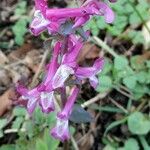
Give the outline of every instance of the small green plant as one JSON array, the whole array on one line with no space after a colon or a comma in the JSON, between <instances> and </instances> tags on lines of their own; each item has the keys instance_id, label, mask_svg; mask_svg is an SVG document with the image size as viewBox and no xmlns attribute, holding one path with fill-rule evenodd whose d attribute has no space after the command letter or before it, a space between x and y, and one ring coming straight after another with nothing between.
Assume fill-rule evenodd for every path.
<instances>
[{"instance_id":1,"label":"small green plant","mask_svg":"<svg viewBox=\"0 0 150 150\"><path fill-rule=\"evenodd\" d=\"M12 28L13 34L14 32L15 40L16 44L18 45L22 45L24 43L25 37L24 37L27 32L28 32L27 25L29 23L30 19L26 14L27 12L27 3L26 1L23 1L19 2L16 9L15 8L14 16L19 19L17 21Z\"/></svg>"},{"instance_id":2,"label":"small green plant","mask_svg":"<svg viewBox=\"0 0 150 150\"><path fill-rule=\"evenodd\" d=\"M123 39L131 40L134 44L144 44L144 38L142 32L139 30L137 30L137 27L144 23L143 22L143 21L146 22L149 18L149 16L147 12L149 11L149 5L147 1L148 0L138 0L138 4L136 0L118 0L116 4L117 5L112 5L112 7L114 10L116 14L115 22L111 25L106 24L103 18L102 18L98 16L94 17L87 25L86 28L90 29L93 35L98 35L100 30L103 30L110 34L110 35L120 37ZM127 29L128 27L128 32L126 31ZM136 8L136 12L135 10Z\"/></svg>"}]
</instances>

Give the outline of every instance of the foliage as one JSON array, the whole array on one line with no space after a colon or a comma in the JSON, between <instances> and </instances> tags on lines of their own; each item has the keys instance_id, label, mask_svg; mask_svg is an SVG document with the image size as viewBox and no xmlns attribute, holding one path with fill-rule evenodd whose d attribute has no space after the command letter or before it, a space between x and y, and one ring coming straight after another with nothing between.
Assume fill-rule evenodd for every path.
<instances>
[{"instance_id":1,"label":"foliage","mask_svg":"<svg viewBox=\"0 0 150 150\"><path fill-rule=\"evenodd\" d=\"M18 20L14 25L12 28L13 34L14 32L15 40L16 44L21 45L24 43L24 39L25 39L24 37L28 30L27 27L27 23L28 23L30 19L27 15L26 17L27 7L27 2L25 1L21 1L17 6L14 13L14 16L18 18Z\"/></svg>"},{"instance_id":2,"label":"foliage","mask_svg":"<svg viewBox=\"0 0 150 150\"><path fill-rule=\"evenodd\" d=\"M143 150L149 150L150 148L148 144L150 141L146 140L146 137L149 137L150 125L150 117L146 113L142 112L135 107L132 103L141 104L145 101L147 102L147 98L150 94L150 61L142 58L144 57L137 55L131 56L129 59L123 55L119 55L113 59L110 59L110 57L105 57L105 65L103 70L99 75L99 80L100 86L98 86L97 91L102 93L114 90L119 91L123 91L126 95L129 107L126 108L127 112L126 114L122 109L108 105L104 106L92 105L89 107L101 112L121 114L121 119L110 122L106 126L104 136L103 144L105 144L104 150L137 150L141 149L141 145L146 148ZM30 120L25 109L17 107L13 110L13 114L14 118L12 123L10 129L16 130L19 137L19 139L17 139L15 144L5 145L1 146L0 150L25 150L29 149L44 150L57 150L60 142L52 138L49 133L49 128L52 127L55 122L55 114L51 113L52 114L43 116L43 115L39 109L36 110L33 116L32 120ZM95 17L87 24L86 28L91 29L93 35L99 35L102 30L114 37L116 37L131 41L134 44L144 44L144 40L143 36L141 32L138 28L143 22L139 16L130 3L128 3L128 0L119 0L116 4L112 6L116 14L116 19L113 25L109 25L104 22L103 18L99 17ZM16 44L21 45L24 43L24 37L27 32L27 25L30 19L26 16L27 10L26 1L22 1L18 3L16 10L15 8L14 16L18 17L17 22L12 26L12 30L14 34ZM124 124L127 128L128 136L123 138L123 146L119 146L119 142L116 140L112 141L107 138L107 136L111 131L113 129L119 126L123 126ZM147 0L138 0L138 4L136 0L130 0L131 2L136 8L141 15L144 21L147 21L149 16L147 12L149 8ZM93 119L88 113L80 108L74 108L78 111L82 111L84 114L78 117L79 113L75 112L72 116L72 121L77 122L88 122ZM0 119L0 137L1 139L4 135L5 128L7 124L7 119ZM70 26L66 26L66 28L62 27L62 31L66 34L71 30ZM130 31L126 32L127 27ZM73 126L71 130L75 130ZM106 142L105 140L109 140Z\"/></svg>"},{"instance_id":3,"label":"foliage","mask_svg":"<svg viewBox=\"0 0 150 150\"><path fill-rule=\"evenodd\" d=\"M149 5L147 1L148 0L139 0L137 4L137 1L135 0L118 0L117 3L113 4L111 4L111 6L113 9L116 15L115 22L111 25L106 24L103 18L98 16L94 17L87 25L86 28L90 29L93 35L97 35L99 34L99 30L104 30L113 36L121 37L121 38L130 40L135 44L144 44L144 39L141 31L140 31L136 29L139 25L143 23L143 21L148 21L149 17L148 13ZM138 14L135 10L132 6L132 5L135 7L138 12ZM129 25L130 27L130 28L128 32L126 30ZM139 13L141 16L141 17L140 18ZM141 18L142 16L142 18L143 20L142 21ZM128 2L131 1L131 3Z\"/></svg>"}]
</instances>

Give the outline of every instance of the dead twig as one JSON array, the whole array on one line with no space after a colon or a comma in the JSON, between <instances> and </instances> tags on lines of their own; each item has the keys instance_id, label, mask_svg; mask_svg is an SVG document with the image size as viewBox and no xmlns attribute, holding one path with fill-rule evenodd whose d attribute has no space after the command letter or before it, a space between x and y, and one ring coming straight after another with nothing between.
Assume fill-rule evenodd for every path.
<instances>
[{"instance_id":1,"label":"dead twig","mask_svg":"<svg viewBox=\"0 0 150 150\"><path fill-rule=\"evenodd\" d=\"M110 92L105 92L107 93L100 93L93 98L87 101L82 104L81 103L81 107L85 108L86 107L100 100L101 98L102 100L105 96L106 98L106 95Z\"/></svg>"}]
</instances>

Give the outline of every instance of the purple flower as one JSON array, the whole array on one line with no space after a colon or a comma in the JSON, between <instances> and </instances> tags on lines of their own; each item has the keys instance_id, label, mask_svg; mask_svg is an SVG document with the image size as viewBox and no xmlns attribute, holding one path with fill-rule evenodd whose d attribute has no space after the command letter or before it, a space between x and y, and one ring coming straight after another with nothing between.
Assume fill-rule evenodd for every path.
<instances>
[{"instance_id":1,"label":"purple flower","mask_svg":"<svg viewBox=\"0 0 150 150\"><path fill-rule=\"evenodd\" d=\"M43 14L40 10L36 10L34 14L34 16L33 20L30 25L30 31L31 31L33 35L37 36L41 33L46 30L50 23L50 21L46 19L45 18L43 15Z\"/></svg>"},{"instance_id":2,"label":"purple flower","mask_svg":"<svg viewBox=\"0 0 150 150\"><path fill-rule=\"evenodd\" d=\"M51 135L55 138L61 140L62 142L69 139L70 137L69 128L68 121L69 123L69 118L71 114L73 107L74 104L76 99L79 92L79 88L78 88L75 86L72 90L71 94L66 102L66 103L63 109L59 114L58 112L56 125L51 131Z\"/></svg>"},{"instance_id":3,"label":"purple flower","mask_svg":"<svg viewBox=\"0 0 150 150\"><path fill-rule=\"evenodd\" d=\"M82 43L74 36L71 35L69 38L69 45L68 52L66 52L63 56L62 61L52 80L52 84L53 88L58 88L64 86L64 84L67 79L70 75L73 75L75 70L77 66L77 64L76 60L79 53L82 47Z\"/></svg>"},{"instance_id":4,"label":"purple flower","mask_svg":"<svg viewBox=\"0 0 150 150\"><path fill-rule=\"evenodd\" d=\"M115 17L114 13L110 7L105 3L104 2L100 2L97 0L88 0L82 5L88 8L87 9L86 11L90 13L91 11L92 15L97 15L104 16L105 20L107 23L111 23L113 22Z\"/></svg>"},{"instance_id":5,"label":"purple flower","mask_svg":"<svg viewBox=\"0 0 150 150\"><path fill-rule=\"evenodd\" d=\"M56 33L59 32L60 28L61 25L66 22L66 21L71 19L74 23L73 28L76 28L82 26L89 20L92 15L97 15L104 16L106 22L108 23L112 23L114 19L114 15L113 11L109 8L107 4L103 2L99 2L98 0L88 0L79 8L59 8L49 9L47 6L47 2L44 0L35 0L36 7L35 5L35 7L36 9L33 20L30 26L30 29L32 33L36 36L40 34L42 32L46 30L48 30L50 34ZM112 0L113 3L114 0Z\"/></svg>"},{"instance_id":6,"label":"purple flower","mask_svg":"<svg viewBox=\"0 0 150 150\"><path fill-rule=\"evenodd\" d=\"M95 88L97 87L98 83L98 79L96 78L96 74L98 74L102 69L104 64L104 60L100 58L95 61L93 66L91 67L78 67L75 73L76 77L81 80L87 78L89 78L91 86Z\"/></svg>"},{"instance_id":7,"label":"purple flower","mask_svg":"<svg viewBox=\"0 0 150 150\"><path fill-rule=\"evenodd\" d=\"M22 100L23 98L26 102L27 100L27 109L30 115L32 114L35 109L38 103L40 105L41 109L44 113L48 113L52 111L54 111L55 107L54 106L54 94L52 86L49 86L47 90L46 88L47 86L52 84L49 83L52 81L54 74L55 74L58 67L58 58L60 50L60 47L61 43L59 42L58 41L55 45L53 53L53 56L48 68L47 74L43 82L35 88L31 90L29 90L22 86L18 86L17 88L18 92L22 95Z\"/></svg>"},{"instance_id":8,"label":"purple flower","mask_svg":"<svg viewBox=\"0 0 150 150\"><path fill-rule=\"evenodd\" d=\"M38 101L39 95L39 90L38 92L37 88L35 88L31 90L26 89L26 88L21 85L18 85L17 88L18 93L22 95L21 97L21 101L25 100L23 101L25 101L27 105L26 105L28 113L31 115L35 109Z\"/></svg>"},{"instance_id":9,"label":"purple flower","mask_svg":"<svg viewBox=\"0 0 150 150\"><path fill-rule=\"evenodd\" d=\"M40 104L43 113L47 113L47 114L55 110L54 102L55 98L54 96L54 92L53 91L51 92L46 92L48 93L44 92L41 92L40 97L39 106Z\"/></svg>"}]
</instances>

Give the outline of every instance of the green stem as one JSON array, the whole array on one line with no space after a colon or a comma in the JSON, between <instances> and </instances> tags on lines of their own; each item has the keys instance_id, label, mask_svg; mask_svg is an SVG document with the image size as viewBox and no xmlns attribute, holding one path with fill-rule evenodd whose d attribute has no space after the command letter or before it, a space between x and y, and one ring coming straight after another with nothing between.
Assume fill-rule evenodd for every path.
<instances>
[{"instance_id":1,"label":"green stem","mask_svg":"<svg viewBox=\"0 0 150 150\"><path fill-rule=\"evenodd\" d=\"M104 42L99 38L95 36L94 36L92 40L94 42L101 47L106 51L112 55L112 56L117 57L119 56L117 53Z\"/></svg>"},{"instance_id":2,"label":"green stem","mask_svg":"<svg viewBox=\"0 0 150 150\"><path fill-rule=\"evenodd\" d=\"M150 35L150 29L146 23L142 16L133 3L129 0L127 0L132 7L135 11L143 23L145 27L149 33Z\"/></svg>"},{"instance_id":3,"label":"green stem","mask_svg":"<svg viewBox=\"0 0 150 150\"><path fill-rule=\"evenodd\" d=\"M147 142L144 136L138 136L141 143L144 149L145 150L150 150L150 147Z\"/></svg>"}]
</instances>

